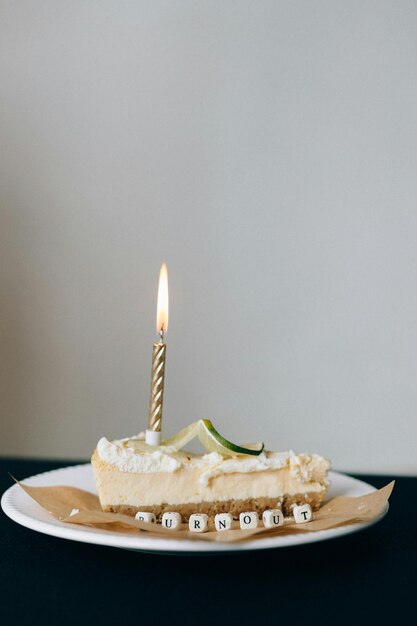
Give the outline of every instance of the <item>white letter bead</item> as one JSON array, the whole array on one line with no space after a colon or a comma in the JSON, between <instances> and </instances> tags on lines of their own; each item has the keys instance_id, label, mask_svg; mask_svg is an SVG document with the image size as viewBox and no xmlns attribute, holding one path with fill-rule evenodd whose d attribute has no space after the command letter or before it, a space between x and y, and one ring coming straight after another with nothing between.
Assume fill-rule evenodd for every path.
<instances>
[{"instance_id":1,"label":"white letter bead","mask_svg":"<svg viewBox=\"0 0 417 626\"><path fill-rule=\"evenodd\" d=\"M274 510L265 510L263 513L263 523L266 528L270 528L279 526L283 525L284 519L284 515L280 509L276 509Z\"/></svg>"},{"instance_id":2,"label":"white letter bead","mask_svg":"<svg viewBox=\"0 0 417 626\"><path fill-rule=\"evenodd\" d=\"M162 517L162 526L171 530L175 530L178 529L181 523L181 515L177 512L165 512Z\"/></svg>"},{"instance_id":3,"label":"white letter bead","mask_svg":"<svg viewBox=\"0 0 417 626\"><path fill-rule=\"evenodd\" d=\"M214 519L216 531L220 531L232 529L233 517L230 513L218 513L220 514L216 514Z\"/></svg>"},{"instance_id":4,"label":"white letter bead","mask_svg":"<svg viewBox=\"0 0 417 626\"><path fill-rule=\"evenodd\" d=\"M245 512L240 514L239 518L240 526L241 529L252 529L257 528L258 524L258 516L256 512Z\"/></svg>"},{"instance_id":5,"label":"white letter bead","mask_svg":"<svg viewBox=\"0 0 417 626\"><path fill-rule=\"evenodd\" d=\"M192 514L189 519L189 527L190 531L195 532L206 532L208 529L208 515L204 514Z\"/></svg>"},{"instance_id":6,"label":"white letter bead","mask_svg":"<svg viewBox=\"0 0 417 626\"><path fill-rule=\"evenodd\" d=\"M293 511L294 518L296 523L304 523L312 520L313 516L311 506L308 504L298 506L294 506Z\"/></svg>"},{"instance_id":7,"label":"white letter bead","mask_svg":"<svg viewBox=\"0 0 417 626\"><path fill-rule=\"evenodd\" d=\"M148 512L137 512L135 516L135 520L142 521L150 523L156 523L156 518L154 513Z\"/></svg>"}]
</instances>

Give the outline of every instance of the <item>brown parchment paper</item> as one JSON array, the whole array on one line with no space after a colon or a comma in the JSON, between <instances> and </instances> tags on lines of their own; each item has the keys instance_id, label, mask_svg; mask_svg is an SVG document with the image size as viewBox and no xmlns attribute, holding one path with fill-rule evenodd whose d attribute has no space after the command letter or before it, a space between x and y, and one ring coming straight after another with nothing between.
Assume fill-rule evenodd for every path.
<instances>
[{"instance_id":1,"label":"brown parchment paper","mask_svg":"<svg viewBox=\"0 0 417 626\"><path fill-rule=\"evenodd\" d=\"M15 481L25 492L57 519L65 523L77 524L114 532L132 533L145 532L150 536L178 539L213 541L224 543L244 541L265 536L287 535L294 533L319 531L359 522L370 522L379 518L385 508L394 486L394 480L381 489L359 497L339 496L327 502L315 513L312 521L297 525L292 518L285 519L283 526L271 530L261 526L251 530L241 530L237 521L231 530L218 532L214 530L204 533L193 533L188 530L188 525L184 524L176 531L169 530L160 525L138 521L127 515L103 512L97 496L89 492L77 488L66 486L34 487Z\"/></svg>"}]
</instances>

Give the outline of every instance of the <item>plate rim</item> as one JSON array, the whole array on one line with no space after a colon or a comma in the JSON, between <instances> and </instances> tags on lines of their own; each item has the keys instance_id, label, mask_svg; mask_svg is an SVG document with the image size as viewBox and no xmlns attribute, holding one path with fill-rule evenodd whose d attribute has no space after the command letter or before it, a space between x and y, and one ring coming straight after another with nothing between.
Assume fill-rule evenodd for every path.
<instances>
[{"instance_id":1,"label":"plate rim","mask_svg":"<svg viewBox=\"0 0 417 626\"><path fill-rule=\"evenodd\" d=\"M174 537L170 538L149 537L144 534L136 536L97 529L68 524L60 522L51 516L51 520L45 521L22 511L15 499L23 495L29 498L31 497L14 484L3 493L0 503L4 513L11 519L20 525L40 533L73 541L149 553L184 555L209 554L282 548L307 544L333 539L360 531L377 523L385 516L389 509L388 502L379 516L368 522L360 522L346 526L309 533L290 535L259 538L242 543L226 544L201 540L184 540L176 541ZM38 479L47 475L57 475L74 471L86 471L91 468L91 463L82 463L49 470L25 478L20 482ZM375 486L341 472L330 471L328 475L330 479L338 477L357 483L368 492L376 491ZM49 515L41 506L37 505L45 512Z\"/></svg>"}]
</instances>

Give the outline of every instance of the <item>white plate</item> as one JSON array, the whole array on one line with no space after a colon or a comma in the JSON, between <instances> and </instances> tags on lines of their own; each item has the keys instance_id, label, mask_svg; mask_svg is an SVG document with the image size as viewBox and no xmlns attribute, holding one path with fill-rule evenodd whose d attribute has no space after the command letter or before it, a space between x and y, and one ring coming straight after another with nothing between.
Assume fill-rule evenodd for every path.
<instances>
[{"instance_id":1,"label":"white plate","mask_svg":"<svg viewBox=\"0 0 417 626\"><path fill-rule=\"evenodd\" d=\"M214 542L180 540L150 537L145 533L134 536L128 533L107 531L73 525L56 520L17 485L13 485L4 493L1 502L2 509L12 520L26 527L45 534L81 542L104 545L132 550L165 553L193 553L236 552L283 547L315 542L338 537L360 530L380 520L388 510L388 503L379 518L367 523L359 523L337 528L315 532L283 536L266 537L237 544L222 544ZM96 493L92 472L90 463L50 471L36 475L24 480L26 484L34 486L69 485ZM331 486L329 492L329 498L339 495L360 496L375 490L371 485L343 474L330 472Z\"/></svg>"}]
</instances>

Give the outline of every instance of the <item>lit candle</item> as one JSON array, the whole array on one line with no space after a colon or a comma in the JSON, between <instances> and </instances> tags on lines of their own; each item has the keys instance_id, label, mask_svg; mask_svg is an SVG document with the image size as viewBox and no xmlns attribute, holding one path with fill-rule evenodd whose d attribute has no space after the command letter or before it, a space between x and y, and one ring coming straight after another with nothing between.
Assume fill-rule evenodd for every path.
<instances>
[{"instance_id":1,"label":"lit candle","mask_svg":"<svg viewBox=\"0 0 417 626\"><path fill-rule=\"evenodd\" d=\"M146 442L150 445L158 445L161 439L164 384L166 349L166 345L164 342L164 336L168 328L168 276L166 263L161 266L159 278L156 330L159 336L159 341L153 344L151 382L149 417L148 428L146 432Z\"/></svg>"}]
</instances>

